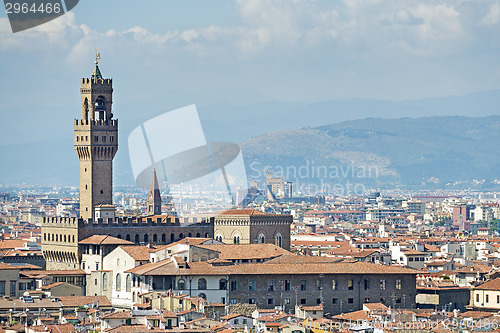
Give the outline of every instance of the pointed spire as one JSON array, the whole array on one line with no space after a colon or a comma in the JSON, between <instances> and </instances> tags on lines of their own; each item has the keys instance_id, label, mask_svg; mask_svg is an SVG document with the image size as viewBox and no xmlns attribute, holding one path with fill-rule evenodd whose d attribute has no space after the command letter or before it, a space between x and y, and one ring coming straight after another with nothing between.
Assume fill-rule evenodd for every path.
<instances>
[{"instance_id":1,"label":"pointed spire","mask_svg":"<svg viewBox=\"0 0 500 333\"><path fill-rule=\"evenodd\" d=\"M161 196L159 188L158 181L155 168L153 171L150 188L149 190L147 202L147 215L161 215Z\"/></svg>"}]
</instances>

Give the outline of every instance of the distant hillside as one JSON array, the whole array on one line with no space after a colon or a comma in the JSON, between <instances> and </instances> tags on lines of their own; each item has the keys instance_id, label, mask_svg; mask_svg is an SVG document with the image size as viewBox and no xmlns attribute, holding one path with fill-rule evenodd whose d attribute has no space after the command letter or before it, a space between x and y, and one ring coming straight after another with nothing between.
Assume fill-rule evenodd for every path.
<instances>
[{"instance_id":1,"label":"distant hillside","mask_svg":"<svg viewBox=\"0 0 500 333\"><path fill-rule=\"evenodd\" d=\"M317 127L275 131L244 141L241 145L246 161L249 177L261 179L265 169L269 168L277 175L283 174L290 180L299 184L313 183L325 186L345 186L348 181L352 184L361 184L366 187L376 187L402 185L447 188L496 188L500 179L500 116L476 117L443 116L435 117L391 119L371 118Z\"/></svg>"},{"instance_id":2,"label":"distant hillside","mask_svg":"<svg viewBox=\"0 0 500 333\"><path fill-rule=\"evenodd\" d=\"M224 141L238 143L247 140L244 145L251 162L261 161L281 165L300 165L300 159L308 158L310 162L339 165L343 163L376 166L380 174L376 179L366 180L376 184L407 182L416 184L431 174L439 179L439 185L444 178L438 171L447 169L454 170L450 175L463 179L479 177L496 177L491 166L498 154L494 154L496 133L488 130L491 118L462 118L452 116L483 117L500 114L500 90L488 90L462 96L450 96L418 100L390 101L363 99L335 100L316 102L291 103L266 100L255 95L255 103L244 104L227 97L185 96L181 98L171 94L136 100L129 100L130 96L117 95L114 105L114 113L120 122L119 149L114 162L114 184L134 184L127 147L130 132L145 121L166 112L196 102L207 142ZM80 116L77 91L74 105L20 105L14 108L0 107L2 118L0 125L0 184L79 184L78 160L73 149L73 118ZM258 151L254 150L270 131L269 139L283 145L291 145L289 153L283 153L284 149L278 149L277 156L270 153L274 149L273 144ZM412 149L415 140L424 141L427 151L417 145ZM289 131L301 127L317 127L318 131L306 129ZM371 136L366 131L371 125L377 132ZM385 119L354 120L380 116ZM418 162L414 160L420 151L424 154ZM481 119L485 119L485 126L475 125ZM396 126L411 126L398 132ZM439 163L443 163L441 169L431 172ZM415 117L450 116L443 118L419 118ZM414 117L406 123L400 117ZM249 169L250 176L254 176L259 172ZM426 140L436 140L441 143L429 144ZM330 132L324 125L333 123ZM278 140L277 136L286 137L286 142ZM292 140L292 132L301 137ZM471 135L468 130L477 130L477 134ZM448 145L461 146L452 149ZM436 161L432 154L441 158ZM216 103L224 98L225 103ZM484 132L485 138L478 137ZM396 135L400 140L393 140ZM413 168L418 164L420 169Z\"/></svg>"}]
</instances>

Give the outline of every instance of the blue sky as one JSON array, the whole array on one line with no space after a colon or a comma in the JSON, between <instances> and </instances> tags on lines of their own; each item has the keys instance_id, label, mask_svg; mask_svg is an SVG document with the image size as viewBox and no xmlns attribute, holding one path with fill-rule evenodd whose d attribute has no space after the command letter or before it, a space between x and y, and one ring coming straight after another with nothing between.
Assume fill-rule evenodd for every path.
<instances>
[{"instance_id":1,"label":"blue sky","mask_svg":"<svg viewBox=\"0 0 500 333\"><path fill-rule=\"evenodd\" d=\"M79 78L90 76L94 65L95 48L101 53L100 69L104 76L113 78L114 92L113 111L120 120L121 149L117 158L126 159L126 138L134 127L163 112L195 103L198 109L213 113L212 132L230 141L239 134L237 142L249 136L242 129L247 123L282 125L260 129L267 131L288 126L286 107L299 103L360 98L395 101L454 95L464 95L480 91L500 89L500 0L351 0L339 1L301 0L202 0L164 1L82 0L72 11L48 23L13 35L5 13L0 10L0 155L10 151L19 152L18 164L34 163L29 157L21 158L27 145L45 155L55 141L65 146L56 149L66 156L61 161L76 161L72 146L72 119L80 116ZM279 115L270 122L261 111L259 119L251 119L258 102L268 102L267 107ZM232 123L225 120L236 109L246 116ZM281 110L272 109L273 101L279 101ZM441 114L459 114L452 107ZM385 110L369 116L379 117L390 112ZM323 124L321 119L314 122L315 126ZM467 110L467 115L474 114L475 110Z\"/></svg>"},{"instance_id":2,"label":"blue sky","mask_svg":"<svg viewBox=\"0 0 500 333\"><path fill-rule=\"evenodd\" d=\"M5 121L13 122L25 120L45 121L59 116L51 108L66 108L73 118L79 115L79 87L78 78L91 75L96 47L101 53L100 67L104 76L114 78L115 92L115 107L136 106L147 101L160 101L162 108L170 109L198 102L213 103L248 103L273 100L289 102L304 102L335 99L364 98L395 100L417 99L435 96L461 95L500 87L500 0L467 1L463 0L403 1L357 0L342 1L284 0L150 1L86 0L81 2L69 13L48 23L24 32L12 34L5 12L0 14L0 116ZM2 142L9 142L9 137L1 136Z\"/></svg>"},{"instance_id":3,"label":"blue sky","mask_svg":"<svg viewBox=\"0 0 500 333\"><path fill-rule=\"evenodd\" d=\"M68 84L67 77L81 76L91 70L94 49L98 48L102 55L103 73L116 77L137 75L156 86L154 94L167 90L177 90L190 93L239 87L273 99L295 101L360 97L396 100L467 93L487 89L497 89L500 85L499 39L500 1L381 1L374 0L334 1L291 0L272 1L249 0L229 1L102 1L86 0L79 3L72 12L54 21L22 33L12 34L4 12L0 20L0 59L2 63L2 100L17 94L11 81L48 80Z\"/></svg>"}]
</instances>

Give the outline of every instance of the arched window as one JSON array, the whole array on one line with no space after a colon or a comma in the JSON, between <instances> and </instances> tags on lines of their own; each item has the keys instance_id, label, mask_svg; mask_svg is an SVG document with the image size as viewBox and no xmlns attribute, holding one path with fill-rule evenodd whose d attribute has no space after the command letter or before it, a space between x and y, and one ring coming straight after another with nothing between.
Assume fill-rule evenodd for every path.
<instances>
[{"instance_id":1,"label":"arched window","mask_svg":"<svg viewBox=\"0 0 500 333\"><path fill-rule=\"evenodd\" d=\"M277 233L275 237L275 245L281 247L282 247L282 237L280 233Z\"/></svg>"},{"instance_id":2,"label":"arched window","mask_svg":"<svg viewBox=\"0 0 500 333\"><path fill-rule=\"evenodd\" d=\"M47 234L45 232L44 234L44 241L48 240L47 239L47 236L46 238Z\"/></svg>"},{"instance_id":3,"label":"arched window","mask_svg":"<svg viewBox=\"0 0 500 333\"><path fill-rule=\"evenodd\" d=\"M119 233L116 237L116 238L121 239L121 235Z\"/></svg>"},{"instance_id":4,"label":"arched window","mask_svg":"<svg viewBox=\"0 0 500 333\"><path fill-rule=\"evenodd\" d=\"M127 234L126 236L126 240L129 241L130 241L131 237L130 238L130 234Z\"/></svg>"},{"instance_id":5,"label":"arched window","mask_svg":"<svg viewBox=\"0 0 500 333\"><path fill-rule=\"evenodd\" d=\"M131 291L131 275L129 274L127 274L126 279L126 291L129 292Z\"/></svg>"},{"instance_id":6,"label":"arched window","mask_svg":"<svg viewBox=\"0 0 500 333\"><path fill-rule=\"evenodd\" d=\"M187 237L192 237L192 234L190 233L188 233Z\"/></svg>"},{"instance_id":7,"label":"arched window","mask_svg":"<svg viewBox=\"0 0 500 333\"><path fill-rule=\"evenodd\" d=\"M265 235L262 233L260 233L258 237L258 243L265 243Z\"/></svg>"},{"instance_id":8,"label":"arched window","mask_svg":"<svg viewBox=\"0 0 500 333\"><path fill-rule=\"evenodd\" d=\"M157 234L154 234L153 237L153 243L157 243L158 242L158 238Z\"/></svg>"},{"instance_id":9,"label":"arched window","mask_svg":"<svg viewBox=\"0 0 500 333\"><path fill-rule=\"evenodd\" d=\"M74 235L72 235L72 241L74 244L75 240Z\"/></svg>"},{"instance_id":10,"label":"arched window","mask_svg":"<svg viewBox=\"0 0 500 333\"><path fill-rule=\"evenodd\" d=\"M196 235L197 238L200 238L201 236L200 232L199 234L198 232Z\"/></svg>"},{"instance_id":11,"label":"arched window","mask_svg":"<svg viewBox=\"0 0 500 333\"><path fill-rule=\"evenodd\" d=\"M182 279L181 278L178 282L178 289L180 290L184 290L185 288L185 281Z\"/></svg>"},{"instance_id":12,"label":"arched window","mask_svg":"<svg viewBox=\"0 0 500 333\"><path fill-rule=\"evenodd\" d=\"M170 236L170 242L174 242L175 238L174 234L172 233Z\"/></svg>"},{"instance_id":13,"label":"arched window","mask_svg":"<svg viewBox=\"0 0 500 333\"><path fill-rule=\"evenodd\" d=\"M184 237L183 233L180 233L179 235L179 239L183 239Z\"/></svg>"},{"instance_id":14,"label":"arched window","mask_svg":"<svg viewBox=\"0 0 500 333\"><path fill-rule=\"evenodd\" d=\"M198 281L198 290L206 290L207 288L207 283L205 279L204 278L200 278Z\"/></svg>"},{"instance_id":15,"label":"arched window","mask_svg":"<svg viewBox=\"0 0 500 333\"><path fill-rule=\"evenodd\" d=\"M225 279L220 279L219 282L219 289L222 290L226 290L227 288L227 280Z\"/></svg>"},{"instance_id":16,"label":"arched window","mask_svg":"<svg viewBox=\"0 0 500 333\"><path fill-rule=\"evenodd\" d=\"M136 287L137 287L137 280L135 276L133 278L133 286Z\"/></svg>"},{"instance_id":17,"label":"arched window","mask_svg":"<svg viewBox=\"0 0 500 333\"><path fill-rule=\"evenodd\" d=\"M148 234L145 234L144 237L144 243L148 243L149 239L149 238Z\"/></svg>"},{"instance_id":18,"label":"arched window","mask_svg":"<svg viewBox=\"0 0 500 333\"><path fill-rule=\"evenodd\" d=\"M115 290L117 291L121 291L121 276L119 272L116 276Z\"/></svg>"},{"instance_id":19,"label":"arched window","mask_svg":"<svg viewBox=\"0 0 500 333\"><path fill-rule=\"evenodd\" d=\"M217 234L215 238L217 241L222 242L222 235L218 234Z\"/></svg>"},{"instance_id":20,"label":"arched window","mask_svg":"<svg viewBox=\"0 0 500 333\"><path fill-rule=\"evenodd\" d=\"M58 236L58 234L56 234L56 242L58 242L59 241Z\"/></svg>"},{"instance_id":21,"label":"arched window","mask_svg":"<svg viewBox=\"0 0 500 333\"><path fill-rule=\"evenodd\" d=\"M166 243L166 234L162 234L161 239L162 243Z\"/></svg>"},{"instance_id":22,"label":"arched window","mask_svg":"<svg viewBox=\"0 0 500 333\"><path fill-rule=\"evenodd\" d=\"M233 244L240 244L240 236L237 234L233 236Z\"/></svg>"},{"instance_id":23,"label":"arched window","mask_svg":"<svg viewBox=\"0 0 500 333\"><path fill-rule=\"evenodd\" d=\"M108 286L108 274L106 273L104 273L103 276L102 286L104 291L106 291Z\"/></svg>"},{"instance_id":24,"label":"arched window","mask_svg":"<svg viewBox=\"0 0 500 333\"><path fill-rule=\"evenodd\" d=\"M135 237L135 243L138 244L140 243L140 239L138 234L136 234Z\"/></svg>"}]
</instances>

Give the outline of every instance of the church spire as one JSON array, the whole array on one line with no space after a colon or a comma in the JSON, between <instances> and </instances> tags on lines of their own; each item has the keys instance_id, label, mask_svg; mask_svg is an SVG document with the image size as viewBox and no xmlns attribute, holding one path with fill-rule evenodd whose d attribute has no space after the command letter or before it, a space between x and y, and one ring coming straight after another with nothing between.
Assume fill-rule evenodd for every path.
<instances>
[{"instance_id":1,"label":"church spire","mask_svg":"<svg viewBox=\"0 0 500 333\"><path fill-rule=\"evenodd\" d=\"M147 201L147 215L161 215L161 198L156 171L157 170L153 169L153 173Z\"/></svg>"}]
</instances>

